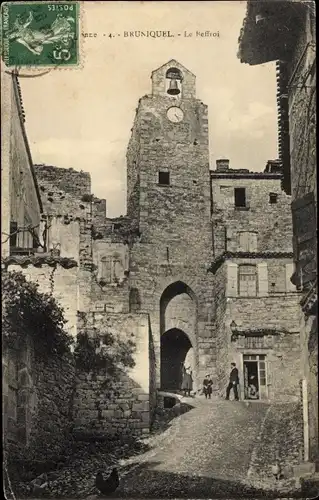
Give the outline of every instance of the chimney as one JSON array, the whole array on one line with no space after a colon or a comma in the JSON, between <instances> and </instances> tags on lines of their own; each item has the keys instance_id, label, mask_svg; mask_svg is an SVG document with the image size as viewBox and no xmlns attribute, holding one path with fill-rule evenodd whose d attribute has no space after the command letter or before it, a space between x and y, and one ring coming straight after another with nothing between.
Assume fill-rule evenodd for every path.
<instances>
[{"instance_id":1,"label":"chimney","mask_svg":"<svg viewBox=\"0 0 319 500\"><path fill-rule=\"evenodd\" d=\"M229 159L219 159L217 160L216 161L216 170L220 172L225 172L229 170Z\"/></svg>"},{"instance_id":2,"label":"chimney","mask_svg":"<svg viewBox=\"0 0 319 500\"><path fill-rule=\"evenodd\" d=\"M264 170L265 173L282 173L282 168L281 161L279 160L268 160L266 166Z\"/></svg>"}]
</instances>

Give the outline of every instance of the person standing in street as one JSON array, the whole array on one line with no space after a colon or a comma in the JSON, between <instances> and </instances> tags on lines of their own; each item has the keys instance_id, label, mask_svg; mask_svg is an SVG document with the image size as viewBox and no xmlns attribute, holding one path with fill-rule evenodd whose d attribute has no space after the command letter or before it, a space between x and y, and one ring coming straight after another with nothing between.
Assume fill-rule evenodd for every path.
<instances>
[{"instance_id":1,"label":"person standing in street","mask_svg":"<svg viewBox=\"0 0 319 500\"><path fill-rule=\"evenodd\" d=\"M183 367L182 387L181 388L184 393L185 396L189 396L190 398L190 394L193 388L193 384L192 371L190 366L186 368L184 364Z\"/></svg>"},{"instance_id":2,"label":"person standing in street","mask_svg":"<svg viewBox=\"0 0 319 500\"><path fill-rule=\"evenodd\" d=\"M226 400L229 400L230 392L231 389L233 389L234 393L235 400L237 401L239 400L238 391L239 379L238 370L235 363L233 363L235 362L231 363L231 370L230 374L229 383L226 389Z\"/></svg>"},{"instance_id":3,"label":"person standing in street","mask_svg":"<svg viewBox=\"0 0 319 500\"><path fill-rule=\"evenodd\" d=\"M203 382L203 392L205 396L206 399L211 399L212 389L212 385L213 383L210 375L208 374L207 374Z\"/></svg>"}]
</instances>

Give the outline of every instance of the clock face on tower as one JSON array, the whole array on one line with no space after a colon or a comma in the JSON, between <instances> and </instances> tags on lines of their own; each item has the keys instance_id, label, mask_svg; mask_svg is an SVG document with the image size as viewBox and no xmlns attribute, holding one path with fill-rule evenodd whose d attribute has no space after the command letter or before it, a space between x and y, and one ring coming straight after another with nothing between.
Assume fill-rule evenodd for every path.
<instances>
[{"instance_id":1,"label":"clock face on tower","mask_svg":"<svg viewBox=\"0 0 319 500\"><path fill-rule=\"evenodd\" d=\"M172 106L174 107L170 107L167 111L167 116L170 121L174 123L179 123L183 120L184 116L182 109L176 106Z\"/></svg>"}]
</instances>

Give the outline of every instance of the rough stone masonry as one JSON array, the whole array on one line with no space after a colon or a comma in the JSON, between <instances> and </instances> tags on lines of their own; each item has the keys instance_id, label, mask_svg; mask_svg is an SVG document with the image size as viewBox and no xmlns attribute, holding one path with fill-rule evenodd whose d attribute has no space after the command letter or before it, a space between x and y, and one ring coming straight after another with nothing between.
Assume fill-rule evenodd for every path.
<instances>
[{"instance_id":1,"label":"rough stone masonry","mask_svg":"<svg viewBox=\"0 0 319 500\"><path fill-rule=\"evenodd\" d=\"M230 168L228 160L219 160L216 170L209 170L208 109L196 96L195 76L177 61L172 60L152 72L152 92L139 100L127 153L127 215L113 219L106 218L106 201L92 196L89 173L43 165L35 166L44 209L43 217L49 221L49 247L59 247L60 256L72 257L77 264L75 268L57 273L59 297L68 313L69 327L74 335L84 329L102 335L107 330L126 338L133 335L136 343L135 366L119 383L117 395L108 400L103 393L103 372L96 377L86 373L77 373L73 415L75 427L81 432L93 430L103 434L119 428L141 433L149 432L155 406L157 389L180 390L182 364L186 361L193 367L194 389L199 389L205 373L212 373L215 391L223 395L231 361L235 360L239 369L242 398L248 398L248 381L253 373L257 377L260 400L299 399L299 377L298 294L290 281L292 262L290 199L281 189L281 173L276 162L268 162L265 172L252 172ZM169 94L173 79L179 94ZM41 272L41 286L45 287L45 276ZM63 294L62 287L64 277L67 288ZM35 275L30 265L25 272Z\"/></svg>"}]
</instances>

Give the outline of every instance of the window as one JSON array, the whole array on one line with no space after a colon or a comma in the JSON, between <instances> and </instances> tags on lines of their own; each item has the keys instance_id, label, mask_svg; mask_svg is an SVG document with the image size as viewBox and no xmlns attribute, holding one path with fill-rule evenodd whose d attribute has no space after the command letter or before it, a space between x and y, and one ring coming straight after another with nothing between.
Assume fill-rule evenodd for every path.
<instances>
[{"instance_id":1,"label":"window","mask_svg":"<svg viewBox=\"0 0 319 500\"><path fill-rule=\"evenodd\" d=\"M270 204L274 204L277 203L278 195L277 193L269 193L269 202Z\"/></svg>"},{"instance_id":2,"label":"window","mask_svg":"<svg viewBox=\"0 0 319 500\"><path fill-rule=\"evenodd\" d=\"M17 222L11 221L10 224L10 247L16 247L17 245L17 235L18 227Z\"/></svg>"},{"instance_id":3,"label":"window","mask_svg":"<svg viewBox=\"0 0 319 500\"><path fill-rule=\"evenodd\" d=\"M256 252L257 250L257 233L253 232L250 232L244 231L239 233L239 251L246 252Z\"/></svg>"},{"instance_id":4,"label":"window","mask_svg":"<svg viewBox=\"0 0 319 500\"><path fill-rule=\"evenodd\" d=\"M259 361L259 381L260 385L266 386L266 368L265 361ZM259 356L259 360L263 357Z\"/></svg>"},{"instance_id":5,"label":"window","mask_svg":"<svg viewBox=\"0 0 319 500\"><path fill-rule=\"evenodd\" d=\"M235 207L242 208L247 208L246 199L246 189L244 188L234 188Z\"/></svg>"},{"instance_id":6,"label":"window","mask_svg":"<svg viewBox=\"0 0 319 500\"><path fill-rule=\"evenodd\" d=\"M159 174L158 183L161 185L169 185L170 183L170 176L169 172L160 171Z\"/></svg>"},{"instance_id":7,"label":"window","mask_svg":"<svg viewBox=\"0 0 319 500\"><path fill-rule=\"evenodd\" d=\"M240 296L246 296L251 297L257 295L257 274L255 265L248 265L240 265L238 268L239 277L238 282L238 292Z\"/></svg>"}]
</instances>

